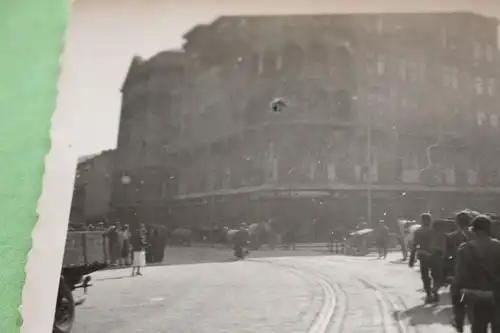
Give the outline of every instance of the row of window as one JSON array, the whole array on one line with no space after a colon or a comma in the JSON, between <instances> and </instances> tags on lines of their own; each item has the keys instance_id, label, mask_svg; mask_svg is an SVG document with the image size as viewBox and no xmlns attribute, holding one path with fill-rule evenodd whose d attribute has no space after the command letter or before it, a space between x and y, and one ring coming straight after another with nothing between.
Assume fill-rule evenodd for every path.
<instances>
[{"instance_id":1,"label":"row of window","mask_svg":"<svg viewBox=\"0 0 500 333\"><path fill-rule=\"evenodd\" d=\"M480 95L488 94L490 96L494 96L496 93L496 80L492 78L484 79L480 77L476 77L474 80L474 88L477 94ZM442 68L442 82L445 87L450 87L454 89L458 89L459 85L458 73L458 69L455 67L449 67L447 66Z\"/></svg>"},{"instance_id":2,"label":"row of window","mask_svg":"<svg viewBox=\"0 0 500 333\"><path fill-rule=\"evenodd\" d=\"M483 126L488 125L498 129L499 126L499 118L497 114L492 114L488 115L484 112L480 111L477 114L477 122L478 126Z\"/></svg>"},{"instance_id":3,"label":"row of window","mask_svg":"<svg viewBox=\"0 0 500 333\"><path fill-rule=\"evenodd\" d=\"M492 44L476 41L473 46L473 56L476 61L480 61L485 60L491 62L493 62L495 58L495 48ZM441 35L441 42L444 47L450 50L458 51L457 41L459 37L455 34L451 32L446 28L443 27ZM377 19L375 26L375 30L378 34L382 34L384 29L383 19ZM395 27L394 30L398 30L402 27Z\"/></svg>"},{"instance_id":4,"label":"row of window","mask_svg":"<svg viewBox=\"0 0 500 333\"><path fill-rule=\"evenodd\" d=\"M476 77L475 80L474 84L476 92L479 95L483 95L486 93L491 96L495 95L496 89L496 83L495 79L491 78L490 78L486 80L480 77Z\"/></svg>"},{"instance_id":5,"label":"row of window","mask_svg":"<svg viewBox=\"0 0 500 333\"><path fill-rule=\"evenodd\" d=\"M325 70L333 70L337 67L349 67L350 57L349 53L345 47L338 47L332 50L321 46L317 46L306 52L299 45L291 45L283 49L283 54L268 52L262 55L256 54L246 57L241 56L236 59L236 67L242 66L246 63L250 68L256 70L257 74L271 73L285 69L288 71L298 71L303 67L319 65L325 68Z\"/></svg>"},{"instance_id":6,"label":"row of window","mask_svg":"<svg viewBox=\"0 0 500 333\"><path fill-rule=\"evenodd\" d=\"M489 62L493 62L495 58L495 47L488 43L477 41L475 41L472 50L473 56L476 61L481 61L485 60ZM442 33L442 45L446 48L454 51L458 50L457 42L460 37L455 34L450 33L445 27Z\"/></svg>"},{"instance_id":7,"label":"row of window","mask_svg":"<svg viewBox=\"0 0 500 333\"><path fill-rule=\"evenodd\" d=\"M418 62L410 59L403 59L405 58L399 60L398 67L398 75L402 81L416 82L420 80L423 81L425 77L426 66L423 61ZM366 56L366 72L370 75L377 75L382 76L386 74L386 62L385 55L381 54L376 54L369 52Z\"/></svg>"},{"instance_id":8,"label":"row of window","mask_svg":"<svg viewBox=\"0 0 500 333\"><path fill-rule=\"evenodd\" d=\"M419 62L406 59L399 59L398 75L402 81L407 81L411 82L424 81L425 78L426 66L424 62ZM385 74L385 59L383 55L375 55L372 53L367 54L366 71L369 75L377 75L381 76ZM444 86L458 89L459 83L459 75L458 68L454 67L446 66L442 68L442 81ZM477 94L482 95L486 93L491 96L495 95L496 87L495 78L484 79L478 76L475 80L474 86Z\"/></svg>"},{"instance_id":9,"label":"row of window","mask_svg":"<svg viewBox=\"0 0 500 333\"><path fill-rule=\"evenodd\" d=\"M474 59L478 61L485 60L490 61L488 62L493 62L495 57L494 54L494 48L492 45L479 42L475 42L474 45L474 52L473 50Z\"/></svg>"}]
</instances>

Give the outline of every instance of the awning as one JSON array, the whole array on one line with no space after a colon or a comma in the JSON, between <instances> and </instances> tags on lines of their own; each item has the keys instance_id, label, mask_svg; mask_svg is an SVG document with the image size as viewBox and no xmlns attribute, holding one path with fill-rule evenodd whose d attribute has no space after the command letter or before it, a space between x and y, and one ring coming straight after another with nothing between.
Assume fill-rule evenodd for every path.
<instances>
[{"instance_id":1,"label":"awning","mask_svg":"<svg viewBox=\"0 0 500 333\"><path fill-rule=\"evenodd\" d=\"M375 230L374 229L368 228L367 229L363 229L353 232L348 235L352 236L363 236L371 233Z\"/></svg>"}]
</instances>

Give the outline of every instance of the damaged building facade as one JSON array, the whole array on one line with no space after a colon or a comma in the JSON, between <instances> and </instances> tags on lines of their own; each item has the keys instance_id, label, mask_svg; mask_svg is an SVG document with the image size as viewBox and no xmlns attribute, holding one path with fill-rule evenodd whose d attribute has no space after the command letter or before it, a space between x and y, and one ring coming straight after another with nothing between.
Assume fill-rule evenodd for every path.
<instances>
[{"instance_id":1,"label":"damaged building facade","mask_svg":"<svg viewBox=\"0 0 500 333\"><path fill-rule=\"evenodd\" d=\"M141 202L133 210L145 209L157 219L168 220L177 225L223 224L232 225L271 218L292 225L314 222L320 233L338 223L355 224L371 215L371 220L394 220L399 217L414 218L421 212L430 211L438 217L464 207L493 211L500 196L500 164L495 145L499 138L498 119L498 55L497 20L470 13L436 14L371 14L299 16L221 17L211 24L198 26L186 34L183 52L164 52L147 61L135 60L124 86L122 119L118 149L124 158L118 183L140 182L130 192L146 192L122 201L124 206L133 206L130 202ZM275 97L284 97L289 105L281 112L272 112L269 104ZM156 204L160 213L150 213Z\"/></svg>"}]
</instances>

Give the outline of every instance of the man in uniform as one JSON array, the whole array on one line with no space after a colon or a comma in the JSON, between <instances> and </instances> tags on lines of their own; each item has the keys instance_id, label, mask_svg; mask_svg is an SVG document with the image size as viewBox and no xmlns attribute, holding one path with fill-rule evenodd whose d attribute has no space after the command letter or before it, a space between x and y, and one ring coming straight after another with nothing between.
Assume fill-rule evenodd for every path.
<instances>
[{"instance_id":1,"label":"man in uniform","mask_svg":"<svg viewBox=\"0 0 500 333\"><path fill-rule=\"evenodd\" d=\"M455 261L457 251L461 244L465 243L472 239L472 234L469 230L471 219L470 213L466 211L462 211L456 215L455 219L458 229L446 235L444 252L445 268L444 276L448 277L453 275L453 272ZM454 290L454 285L452 284L450 288L450 292L452 297L452 302L454 318L454 325L457 327L463 327L466 313L464 304L461 301L461 296L459 292Z\"/></svg>"},{"instance_id":2,"label":"man in uniform","mask_svg":"<svg viewBox=\"0 0 500 333\"><path fill-rule=\"evenodd\" d=\"M421 277L426 295L425 304L439 301L438 291L440 286L441 275L439 262L436 251L432 248L434 241L434 232L431 227L432 219L431 215L427 213L421 215L421 228L415 231L414 236L414 240L412 244L409 262L409 267L413 269L416 257L417 256L420 262L420 267Z\"/></svg>"},{"instance_id":3,"label":"man in uniform","mask_svg":"<svg viewBox=\"0 0 500 333\"><path fill-rule=\"evenodd\" d=\"M335 237L335 233L333 229L331 229L329 230L328 241L328 249L330 254L332 254L334 253Z\"/></svg>"},{"instance_id":4,"label":"man in uniform","mask_svg":"<svg viewBox=\"0 0 500 333\"><path fill-rule=\"evenodd\" d=\"M386 259L387 258L388 250L390 235L390 231L384 221L379 221L379 225L377 226L376 233L376 240L378 252L378 255L379 259L382 258Z\"/></svg>"},{"instance_id":5,"label":"man in uniform","mask_svg":"<svg viewBox=\"0 0 500 333\"><path fill-rule=\"evenodd\" d=\"M487 216L482 215L475 218L472 222L472 231L475 235L475 239L461 245L457 252L455 270L452 289L455 294L451 297L460 297L464 304L471 327L471 333L487 333L488 325L491 324L491 333L500 333L500 241L496 240L491 237L491 228L492 220ZM458 332L463 332L463 324L455 326Z\"/></svg>"},{"instance_id":6,"label":"man in uniform","mask_svg":"<svg viewBox=\"0 0 500 333\"><path fill-rule=\"evenodd\" d=\"M240 259L244 259L247 254L247 252L245 248L248 243L249 239L249 234L248 232L246 223L242 223L239 229L234 236L233 243L234 243L233 247L235 256Z\"/></svg>"},{"instance_id":7,"label":"man in uniform","mask_svg":"<svg viewBox=\"0 0 500 333\"><path fill-rule=\"evenodd\" d=\"M444 253L444 258L448 261L454 261L455 256L458 249L461 244L467 242L473 236L469 230L471 220L471 216L467 211L463 211L456 214L455 221L458 229L446 235ZM452 262L449 266L453 267Z\"/></svg>"}]
</instances>

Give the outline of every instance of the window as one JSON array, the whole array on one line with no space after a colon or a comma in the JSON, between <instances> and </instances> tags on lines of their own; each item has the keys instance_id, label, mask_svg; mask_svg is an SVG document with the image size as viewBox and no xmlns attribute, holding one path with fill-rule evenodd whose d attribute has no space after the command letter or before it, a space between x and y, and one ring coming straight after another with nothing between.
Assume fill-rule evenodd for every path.
<instances>
[{"instance_id":1,"label":"window","mask_svg":"<svg viewBox=\"0 0 500 333\"><path fill-rule=\"evenodd\" d=\"M489 79L488 82L488 88L487 86L488 93L491 97L492 96L495 94L495 79Z\"/></svg>"},{"instance_id":2,"label":"window","mask_svg":"<svg viewBox=\"0 0 500 333\"><path fill-rule=\"evenodd\" d=\"M464 124L464 118L463 114L457 106L456 105L453 109L454 113L455 124L455 128L458 129L462 128Z\"/></svg>"},{"instance_id":3,"label":"window","mask_svg":"<svg viewBox=\"0 0 500 333\"><path fill-rule=\"evenodd\" d=\"M251 55L249 61L250 72L255 73L257 72L258 74L261 65L260 64L260 55L257 53L255 53Z\"/></svg>"},{"instance_id":4,"label":"window","mask_svg":"<svg viewBox=\"0 0 500 333\"><path fill-rule=\"evenodd\" d=\"M449 87L451 84L450 75L450 71L448 67L443 67L442 71L442 75L443 85L447 87Z\"/></svg>"},{"instance_id":5,"label":"window","mask_svg":"<svg viewBox=\"0 0 500 333\"><path fill-rule=\"evenodd\" d=\"M377 104L378 98L377 94L373 93L369 93L367 96L367 104L371 106Z\"/></svg>"},{"instance_id":6,"label":"window","mask_svg":"<svg viewBox=\"0 0 500 333\"><path fill-rule=\"evenodd\" d=\"M308 58L308 61L307 65L313 75L321 75L330 68L329 60L329 56L328 49L324 46L320 44L315 44L310 46L309 51L307 54Z\"/></svg>"},{"instance_id":7,"label":"window","mask_svg":"<svg viewBox=\"0 0 500 333\"><path fill-rule=\"evenodd\" d=\"M496 114L491 114L490 117L490 125L493 127L498 128L498 115Z\"/></svg>"},{"instance_id":8,"label":"window","mask_svg":"<svg viewBox=\"0 0 500 333\"><path fill-rule=\"evenodd\" d=\"M378 55L377 60L377 74L381 76L384 75L385 71L385 57L382 55Z\"/></svg>"},{"instance_id":9,"label":"window","mask_svg":"<svg viewBox=\"0 0 500 333\"><path fill-rule=\"evenodd\" d=\"M481 60L482 56L482 48L480 43L479 42L475 42L477 43L474 43L474 59L477 60Z\"/></svg>"},{"instance_id":10,"label":"window","mask_svg":"<svg viewBox=\"0 0 500 333\"><path fill-rule=\"evenodd\" d=\"M452 36L448 38L448 48L453 51L456 51L458 49L457 44L457 38L456 36Z\"/></svg>"},{"instance_id":11,"label":"window","mask_svg":"<svg viewBox=\"0 0 500 333\"><path fill-rule=\"evenodd\" d=\"M374 67L374 62L376 61L376 57L374 53L372 52L367 52L366 55L366 70L367 74L371 75L375 74L376 69Z\"/></svg>"},{"instance_id":12,"label":"window","mask_svg":"<svg viewBox=\"0 0 500 333\"><path fill-rule=\"evenodd\" d=\"M454 67L450 69L450 82L452 87L456 89L457 89L458 85L458 69Z\"/></svg>"},{"instance_id":13,"label":"window","mask_svg":"<svg viewBox=\"0 0 500 333\"><path fill-rule=\"evenodd\" d=\"M494 60L494 54L492 45L488 44L486 46L486 59L491 62Z\"/></svg>"},{"instance_id":14,"label":"window","mask_svg":"<svg viewBox=\"0 0 500 333\"><path fill-rule=\"evenodd\" d=\"M444 28L441 34L441 38L442 46L448 50L455 51L457 50L457 42L458 38L457 37L453 31L451 32L446 28Z\"/></svg>"},{"instance_id":15,"label":"window","mask_svg":"<svg viewBox=\"0 0 500 333\"><path fill-rule=\"evenodd\" d=\"M335 92L334 97L335 108L336 113L342 117L348 117L351 111L351 97L349 93L347 91L343 90L338 90L340 91Z\"/></svg>"},{"instance_id":16,"label":"window","mask_svg":"<svg viewBox=\"0 0 500 333\"><path fill-rule=\"evenodd\" d=\"M383 22L382 18L378 18L376 22L376 30L378 34L381 34L383 30Z\"/></svg>"},{"instance_id":17,"label":"window","mask_svg":"<svg viewBox=\"0 0 500 333\"><path fill-rule=\"evenodd\" d=\"M289 73L293 75L297 75L301 72L304 61L304 53L300 46L296 44L288 44L284 47L282 63L282 67Z\"/></svg>"},{"instance_id":18,"label":"window","mask_svg":"<svg viewBox=\"0 0 500 333\"><path fill-rule=\"evenodd\" d=\"M412 82L416 82L418 79L419 74L418 71L418 65L417 63L413 61L409 61L407 65L408 65L408 76L410 81Z\"/></svg>"},{"instance_id":19,"label":"window","mask_svg":"<svg viewBox=\"0 0 500 333\"><path fill-rule=\"evenodd\" d=\"M283 56L279 55L278 56L276 59L276 70L279 71L281 70L282 66L282 57Z\"/></svg>"},{"instance_id":20,"label":"window","mask_svg":"<svg viewBox=\"0 0 500 333\"><path fill-rule=\"evenodd\" d=\"M276 69L276 55L272 52L265 52L262 57L262 72L264 75L268 75L273 73Z\"/></svg>"},{"instance_id":21,"label":"window","mask_svg":"<svg viewBox=\"0 0 500 333\"><path fill-rule=\"evenodd\" d=\"M315 63L323 65L327 65L329 56L327 48L320 44L316 44L311 46L309 51L308 53L309 59L308 59L310 63Z\"/></svg>"},{"instance_id":22,"label":"window","mask_svg":"<svg viewBox=\"0 0 500 333\"><path fill-rule=\"evenodd\" d=\"M406 79L406 68L407 62L406 64L406 59L400 59L399 63L398 74L400 76L401 80L405 81Z\"/></svg>"},{"instance_id":23,"label":"window","mask_svg":"<svg viewBox=\"0 0 500 333\"><path fill-rule=\"evenodd\" d=\"M484 92L484 83L482 78L478 77L475 80L475 87L477 94L482 95Z\"/></svg>"},{"instance_id":24,"label":"window","mask_svg":"<svg viewBox=\"0 0 500 333\"><path fill-rule=\"evenodd\" d=\"M446 28L442 29L441 35L441 39L442 45L443 47L447 47L447 45L448 33Z\"/></svg>"},{"instance_id":25,"label":"window","mask_svg":"<svg viewBox=\"0 0 500 333\"><path fill-rule=\"evenodd\" d=\"M422 60L419 64L419 72L420 80L423 82L425 82L426 74L426 64L425 60Z\"/></svg>"},{"instance_id":26,"label":"window","mask_svg":"<svg viewBox=\"0 0 500 333\"><path fill-rule=\"evenodd\" d=\"M477 114L477 122L478 126L482 126L484 123L486 119L486 116L484 112L480 111Z\"/></svg>"},{"instance_id":27,"label":"window","mask_svg":"<svg viewBox=\"0 0 500 333\"><path fill-rule=\"evenodd\" d=\"M263 63L263 59L259 54L258 63L258 73L259 75L263 74L264 65Z\"/></svg>"}]
</instances>

